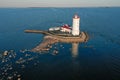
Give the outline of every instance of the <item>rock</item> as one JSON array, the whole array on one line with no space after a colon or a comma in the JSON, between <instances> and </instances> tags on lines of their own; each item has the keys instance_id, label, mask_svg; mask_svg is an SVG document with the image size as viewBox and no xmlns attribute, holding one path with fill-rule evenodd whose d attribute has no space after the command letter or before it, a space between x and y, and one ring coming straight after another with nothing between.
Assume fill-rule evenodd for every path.
<instances>
[{"instance_id":1,"label":"rock","mask_svg":"<svg viewBox=\"0 0 120 80\"><path fill-rule=\"evenodd\" d=\"M16 79L19 80L21 80L21 78Z\"/></svg>"},{"instance_id":2,"label":"rock","mask_svg":"<svg viewBox=\"0 0 120 80\"><path fill-rule=\"evenodd\" d=\"M55 50L53 51L53 55L55 55L59 53L57 52L59 51Z\"/></svg>"},{"instance_id":3,"label":"rock","mask_svg":"<svg viewBox=\"0 0 120 80\"><path fill-rule=\"evenodd\" d=\"M8 80L12 80L14 78L12 76L8 76Z\"/></svg>"},{"instance_id":4,"label":"rock","mask_svg":"<svg viewBox=\"0 0 120 80\"><path fill-rule=\"evenodd\" d=\"M8 51L4 51L3 55L6 56L8 55Z\"/></svg>"}]
</instances>

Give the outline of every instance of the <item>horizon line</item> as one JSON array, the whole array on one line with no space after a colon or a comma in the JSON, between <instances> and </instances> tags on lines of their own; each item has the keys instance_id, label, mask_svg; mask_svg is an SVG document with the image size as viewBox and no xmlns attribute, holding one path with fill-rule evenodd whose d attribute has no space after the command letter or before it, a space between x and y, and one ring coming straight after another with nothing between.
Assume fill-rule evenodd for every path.
<instances>
[{"instance_id":1,"label":"horizon line","mask_svg":"<svg viewBox=\"0 0 120 80\"><path fill-rule=\"evenodd\" d=\"M54 7L50 6L52 7L47 6L49 7L44 6L38 7L34 7L30 6L32 7L0 7L1 8L109 8L116 7L120 7L120 6L77 6L69 7L71 6L66 7L62 6Z\"/></svg>"}]
</instances>

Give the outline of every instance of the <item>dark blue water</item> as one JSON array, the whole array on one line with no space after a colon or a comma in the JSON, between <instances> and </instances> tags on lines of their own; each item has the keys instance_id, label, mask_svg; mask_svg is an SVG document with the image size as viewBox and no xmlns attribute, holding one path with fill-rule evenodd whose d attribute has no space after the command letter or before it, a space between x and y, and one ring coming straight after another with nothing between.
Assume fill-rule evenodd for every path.
<instances>
[{"instance_id":1,"label":"dark blue water","mask_svg":"<svg viewBox=\"0 0 120 80\"><path fill-rule=\"evenodd\" d=\"M120 19L120 8L115 7L117 8L0 8L0 79L3 80L15 80L19 79L24 80L52 80L50 79L57 80L120 80ZM81 23L80 25L81 31L85 31L89 34L90 38L87 43L59 43L53 44L53 48L49 51L44 53L43 52L39 53L35 53L27 51L39 45L43 38L43 35L39 34L30 34L24 33L24 30L28 29L32 29L45 30L49 29L50 27L59 26L65 23L72 25L72 18L75 13L77 13L81 18ZM56 47L59 53L54 55L53 51ZM4 51L8 51L8 55L5 56L3 55Z\"/></svg>"}]
</instances>

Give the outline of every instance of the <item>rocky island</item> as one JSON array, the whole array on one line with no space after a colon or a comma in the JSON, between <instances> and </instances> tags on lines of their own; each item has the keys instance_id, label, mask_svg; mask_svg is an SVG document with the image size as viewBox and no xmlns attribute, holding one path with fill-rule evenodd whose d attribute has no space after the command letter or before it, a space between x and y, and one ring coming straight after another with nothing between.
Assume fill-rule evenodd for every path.
<instances>
[{"instance_id":1,"label":"rocky island","mask_svg":"<svg viewBox=\"0 0 120 80\"><path fill-rule=\"evenodd\" d=\"M47 46L48 48L48 45L53 44L57 42L65 42L74 43L85 42L87 41L89 37L87 33L85 32L80 31L80 18L79 16L75 14L73 18L73 23L72 27L67 24L64 25L59 27L55 27L49 28L50 29L45 31L41 30L25 30L26 33L31 33L44 34L45 36L43 41L40 45L33 49L31 50L35 52L46 50L48 50L50 49L45 47Z\"/></svg>"}]
</instances>

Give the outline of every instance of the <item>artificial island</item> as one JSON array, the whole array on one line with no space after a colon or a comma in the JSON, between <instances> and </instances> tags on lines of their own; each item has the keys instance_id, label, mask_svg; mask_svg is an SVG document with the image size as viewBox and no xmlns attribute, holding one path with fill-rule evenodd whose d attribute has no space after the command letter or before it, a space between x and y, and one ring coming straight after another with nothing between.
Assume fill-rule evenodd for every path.
<instances>
[{"instance_id":1,"label":"artificial island","mask_svg":"<svg viewBox=\"0 0 120 80\"><path fill-rule=\"evenodd\" d=\"M66 24L64 25L59 27L55 27L49 28L50 29L46 31L40 30L25 30L26 33L38 33L46 35L48 37L49 37L53 38L61 42L84 42L88 40L88 34L85 32L80 31L80 18L76 13L73 18L73 24L71 28L68 24Z\"/></svg>"},{"instance_id":2,"label":"artificial island","mask_svg":"<svg viewBox=\"0 0 120 80\"><path fill-rule=\"evenodd\" d=\"M57 42L61 42L74 43L85 42L87 41L89 37L87 33L80 30L80 18L76 13L73 18L73 22L72 26L71 26L67 24L61 25L63 26L48 28L50 29L45 31L41 30L25 30L26 33L33 33L44 34L45 36L43 42L35 48L31 50L34 52L37 52L45 50L49 50L48 46ZM46 47L47 45L47 49Z\"/></svg>"}]
</instances>

